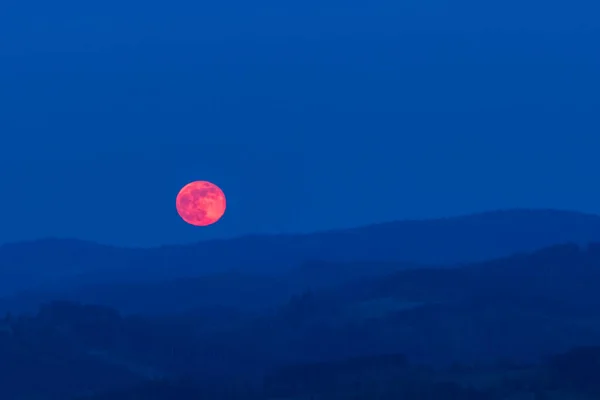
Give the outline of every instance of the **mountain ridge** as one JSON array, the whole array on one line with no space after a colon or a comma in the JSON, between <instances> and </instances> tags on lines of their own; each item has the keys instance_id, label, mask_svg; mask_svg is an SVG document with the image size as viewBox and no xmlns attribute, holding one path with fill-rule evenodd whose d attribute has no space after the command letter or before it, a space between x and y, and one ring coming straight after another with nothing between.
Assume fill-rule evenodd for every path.
<instances>
[{"instance_id":1,"label":"mountain ridge","mask_svg":"<svg viewBox=\"0 0 600 400\"><path fill-rule=\"evenodd\" d=\"M517 253L534 251L552 245L571 242L581 244L600 241L600 216L575 212L554 210L512 209L438 219L397 221L341 230L333 230L308 234L284 235L257 235L197 242L189 245L164 246L153 248L123 248L75 240L49 239L0 246L0 296L51 287L55 289L93 284L118 283L156 282L236 271L275 275L283 274L311 262L334 262L409 263L435 265L450 265L485 261Z\"/></svg>"},{"instance_id":2,"label":"mountain ridge","mask_svg":"<svg viewBox=\"0 0 600 400\"><path fill-rule=\"evenodd\" d=\"M537 214L538 216L549 215L568 217L588 218L597 219L600 223L600 214L583 212L564 209L546 208L502 208L493 210L471 213L466 213L449 216L422 218L407 218L375 223L363 224L352 227L325 229L299 233L276 233L246 234L225 238L208 239L178 244L169 244L153 246L122 246L89 240L79 239L71 237L59 237L49 236L32 239L0 243L0 252L8 248L15 248L26 245L45 244L78 244L95 247L136 251L137 250L154 250L187 247L207 243L217 243L248 239L281 237L292 238L324 234L336 234L342 232L351 232L363 230L378 229L392 227L403 224L411 224L467 221L484 217L501 217Z\"/></svg>"}]
</instances>

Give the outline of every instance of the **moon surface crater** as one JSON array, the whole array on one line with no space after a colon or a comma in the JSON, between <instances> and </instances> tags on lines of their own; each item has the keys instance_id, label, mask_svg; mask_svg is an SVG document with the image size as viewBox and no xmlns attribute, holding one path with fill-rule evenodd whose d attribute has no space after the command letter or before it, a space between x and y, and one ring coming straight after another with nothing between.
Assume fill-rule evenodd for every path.
<instances>
[{"instance_id":1,"label":"moon surface crater","mask_svg":"<svg viewBox=\"0 0 600 400\"><path fill-rule=\"evenodd\" d=\"M207 181L195 181L184 186L177 195L176 202L177 212L184 221L195 226L206 226L216 223L223 215L226 208L226 201L224 193L219 187L212 183Z\"/></svg>"}]
</instances>

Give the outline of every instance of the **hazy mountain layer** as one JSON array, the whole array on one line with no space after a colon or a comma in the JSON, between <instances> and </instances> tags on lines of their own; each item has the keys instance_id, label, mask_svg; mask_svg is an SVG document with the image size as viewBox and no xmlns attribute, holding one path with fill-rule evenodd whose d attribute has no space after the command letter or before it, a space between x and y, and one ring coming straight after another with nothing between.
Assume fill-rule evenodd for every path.
<instances>
[{"instance_id":1,"label":"hazy mountain layer","mask_svg":"<svg viewBox=\"0 0 600 400\"><path fill-rule=\"evenodd\" d=\"M541 210L511 210L445 219L395 222L352 229L302 235L258 236L200 242L195 244L146 249L124 249L71 240L49 240L5 245L0 248L0 293L36 290L42 288L70 288L83 284L157 282L182 278L203 276L235 270L250 274L273 274L284 273L312 261L347 262L410 262L447 265L487 260L567 242L584 243L600 240L600 216L563 211Z\"/></svg>"}]
</instances>

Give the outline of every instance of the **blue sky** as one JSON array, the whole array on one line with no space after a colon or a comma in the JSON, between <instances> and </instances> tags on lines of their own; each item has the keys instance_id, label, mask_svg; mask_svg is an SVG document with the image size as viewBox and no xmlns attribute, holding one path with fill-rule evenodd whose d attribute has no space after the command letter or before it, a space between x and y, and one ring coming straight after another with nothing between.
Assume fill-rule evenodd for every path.
<instances>
[{"instance_id":1,"label":"blue sky","mask_svg":"<svg viewBox=\"0 0 600 400\"><path fill-rule=\"evenodd\" d=\"M600 6L594 1L407 1L344 2L329 0L292 3L227 1L209 5L193 2L147 3L132 1L111 1L94 4L62 0L9 2L0 18L0 230L0 242L47 237L71 237L121 245L146 246L262 232L293 232L335 228L397 219L445 216L507 207L554 207L600 213L600 51ZM221 223L206 229L189 227L179 220L173 205L178 188L198 178L218 183L228 196L229 208Z\"/></svg>"}]
</instances>

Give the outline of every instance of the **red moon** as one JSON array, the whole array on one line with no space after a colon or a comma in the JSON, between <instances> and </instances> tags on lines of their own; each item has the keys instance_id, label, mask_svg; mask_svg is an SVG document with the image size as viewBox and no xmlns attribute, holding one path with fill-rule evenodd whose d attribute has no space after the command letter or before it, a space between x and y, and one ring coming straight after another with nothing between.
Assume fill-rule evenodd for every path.
<instances>
[{"instance_id":1,"label":"red moon","mask_svg":"<svg viewBox=\"0 0 600 400\"><path fill-rule=\"evenodd\" d=\"M176 202L177 212L184 221L195 226L206 226L216 223L223 215L226 208L226 201L224 193L219 187L212 183L207 181L195 181L184 186L177 195Z\"/></svg>"}]
</instances>

